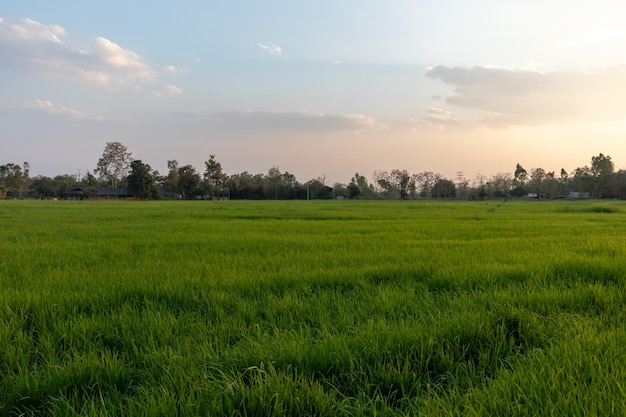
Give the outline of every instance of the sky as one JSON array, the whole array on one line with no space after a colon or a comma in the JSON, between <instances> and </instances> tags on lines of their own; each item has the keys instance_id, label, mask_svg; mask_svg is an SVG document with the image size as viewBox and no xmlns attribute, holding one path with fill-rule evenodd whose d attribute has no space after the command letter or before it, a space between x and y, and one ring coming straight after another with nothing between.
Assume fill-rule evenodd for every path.
<instances>
[{"instance_id":1,"label":"sky","mask_svg":"<svg viewBox=\"0 0 626 417\"><path fill-rule=\"evenodd\" d=\"M412 173L432 171L454 180L460 173L467 179L514 171L518 162L526 169L540 168L558 173L589 165L593 155L609 155L618 169L626 168L626 37L626 3L622 0L537 0L515 1L489 0L333 0L125 1L22 0L4 3L0 8L0 164L29 162L32 175L81 175L93 172L107 142L122 142L135 158L166 174L168 159L204 172L204 163L214 154L226 173L267 173L272 166L294 174L300 182L323 177L327 184L348 183L356 172L371 180L375 172L402 168Z\"/></svg>"}]
</instances>

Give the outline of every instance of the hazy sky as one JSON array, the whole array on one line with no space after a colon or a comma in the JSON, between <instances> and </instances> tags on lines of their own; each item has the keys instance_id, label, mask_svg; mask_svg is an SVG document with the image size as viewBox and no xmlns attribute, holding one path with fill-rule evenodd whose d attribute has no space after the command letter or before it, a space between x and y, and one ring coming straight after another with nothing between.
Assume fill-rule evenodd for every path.
<instances>
[{"instance_id":1,"label":"hazy sky","mask_svg":"<svg viewBox=\"0 0 626 417\"><path fill-rule=\"evenodd\" d=\"M538 167L558 172L590 164L592 155L609 154L618 168L626 168L626 24L626 4L623 0L511 1L487 0L341 0L117 1L22 0L3 3L0 13L0 164L29 162L33 175L83 174L94 169L107 141L121 141L134 155L164 174L168 159L195 166L200 173L213 153L228 175L241 172L266 173L273 165L295 174L299 181L325 176L328 183L349 182L355 171L371 179L374 170L406 169L412 173L434 171L453 179L460 170L470 179L479 173L513 172L518 161L528 170Z\"/></svg>"}]
</instances>

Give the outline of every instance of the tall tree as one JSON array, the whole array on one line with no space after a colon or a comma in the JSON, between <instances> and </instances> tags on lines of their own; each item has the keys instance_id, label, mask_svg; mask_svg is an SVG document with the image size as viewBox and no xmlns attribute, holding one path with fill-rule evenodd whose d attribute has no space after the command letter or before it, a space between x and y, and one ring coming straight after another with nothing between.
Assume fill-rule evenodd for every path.
<instances>
[{"instance_id":1,"label":"tall tree","mask_svg":"<svg viewBox=\"0 0 626 417\"><path fill-rule=\"evenodd\" d=\"M55 190L55 182L52 178L43 176L38 176L34 178L29 189L33 191L32 192L34 197L39 198L52 198L57 196Z\"/></svg>"},{"instance_id":2,"label":"tall tree","mask_svg":"<svg viewBox=\"0 0 626 417\"><path fill-rule=\"evenodd\" d=\"M97 168L93 171L99 174L101 180L105 181L110 184L110 187L117 188L122 178L126 177L129 171L132 160L132 155L125 146L118 142L107 142L102 155L97 164Z\"/></svg>"},{"instance_id":3,"label":"tall tree","mask_svg":"<svg viewBox=\"0 0 626 417\"><path fill-rule=\"evenodd\" d=\"M610 156L606 156L601 153L597 156L592 157L591 171L592 175L597 177L602 176L607 176L614 173L614 165L612 161Z\"/></svg>"},{"instance_id":4,"label":"tall tree","mask_svg":"<svg viewBox=\"0 0 626 417\"><path fill-rule=\"evenodd\" d=\"M168 170L168 174L161 179L161 184L164 190L170 193L181 193L178 187L180 174L179 171L179 165L178 161L174 160L168 160L167 163Z\"/></svg>"},{"instance_id":5,"label":"tall tree","mask_svg":"<svg viewBox=\"0 0 626 417\"><path fill-rule=\"evenodd\" d=\"M325 177L317 177L319 178L312 179L308 181L302 186L305 191L305 195L307 199L333 199L333 189L325 184Z\"/></svg>"},{"instance_id":6,"label":"tall tree","mask_svg":"<svg viewBox=\"0 0 626 417\"><path fill-rule=\"evenodd\" d=\"M397 188L392 180L391 175L388 171L374 171L374 180L378 187L381 194L384 198L395 198L399 195Z\"/></svg>"},{"instance_id":7,"label":"tall tree","mask_svg":"<svg viewBox=\"0 0 626 417\"><path fill-rule=\"evenodd\" d=\"M366 178L358 173L355 174L347 188L349 198L372 198L374 194L373 186L369 184Z\"/></svg>"},{"instance_id":8,"label":"tall tree","mask_svg":"<svg viewBox=\"0 0 626 417\"><path fill-rule=\"evenodd\" d=\"M512 177L510 173L498 173L493 175L487 185L489 186L491 195L495 197L501 198L505 198L509 197L514 179Z\"/></svg>"},{"instance_id":9,"label":"tall tree","mask_svg":"<svg viewBox=\"0 0 626 417\"><path fill-rule=\"evenodd\" d=\"M547 175L543 168L536 168L531 170L530 179L528 183L528 189L533 193L537 194L537 198L542 199L544 192L544 183L546 179Z\"/></svg>"},{"instance_id":10,"label":"tall tree","mask_svg":"<svg viewBox=\"0 0 626 417\"><path fill-rule=\"evenodd\" d=\"M245 171L239 174L235 174L230 176L227 181L227 186L230 191L230 198L239 199L250 199L257 200L266 198L267 182L262 174L257 174L253 175Z\"/></svg>"},{"instance_id":11,"label":"tall tree","mask_svg":"<svg viewBox=\"0 0 626 417\"><path fill-rule=\"evenodd\" d=\"M30 167L28 162L24 162L23 167L18 164L10 163L0 166L0 198L5 199L9 193L15 197L23 198L24 192L28 187L30 181L29 172Z\"/></svg>"},{"instance_id":12,"label":"tall tree","mask_svg":"<svg viewBox=\"0 0 626 417\"><path fill-rule=\"evenodd\" d=\"M438 180L443 177L439 174L428 171L425 171L414 175L415 183L420 187L420 196L428 198L431 197L432 188Z\"/></svg>"},{"instance_id":13,"label":"tall tree","mask_svg":"<svg viewBox=\"0 0 626 417\"><path fill-rule=\"evenodd\" d=\"M227 175L223 172L221 164L215 160L215 155L210 155L209 161L205 161L205 171L203 175L205 183L206 183L208 190L212 197L217 193L221 194L225 187L227 179L228 179Z\"/></svg>"},{"instance_id":14,"label":"tall tree","mask_svg":"<svg viewBox=\"0 0 626 417\"><path fill-rule=\"evenodd\" d=\"M570 177L569 183L571 187L571 191L578 193L592 193L593 189L594 182L594 178L589 167L587 166L576 168L572 173Z\"/></svg>"},{"instance_id":15,"label":"tall tree","mask_svg":"<svg viewBox=\"0 0 626 417\"><path fill-rule=\"evenodd\" d=\"M446 199L453 198L456 196L456 187L453 181L444 178L440 178L432 187L432 198L444 198Z\"/></svg>"},{"instance_id":16,"label":"tall tree","mask_svg":"<svg viewBox=\"0 0 626 417\"><path fill-rule=\"evenodd\" d=\"M144 163L140 160L134 160L131 164L131 171L128 177L128 186L129 192L139 199L145 200L156 197L154 177L150 165Z\"/></svg>"},{"instance_id":17,"label":"tall tree","mask_svg":"<svg viewBox=\"0 0 626 417\"><path fill-rule=\"evenodd\" d=\"M614 165L610 156L606 156L601 153L597 156L592 156L591 173L594 179L594 184L593 193L595 197L610 198L614 198L616 195L616 191L614 171Z\"/></svg>"},{"instance_id":18,"label":"tall tree","mask_svg":"<svg viewBox=\"0 0 626 417\"><path fill-rule=\"evenodd\" d=\"M184 199L194 199L201 194L200 184L201 180L200 176L192 165L186 165L179 168L178 171L179 175L178 182L178 189L182 194Z\"/></svg>"},{"instance_id":19,"label":"tall tree","mask_svg":"<svg viewBox=\"0 0 626 417\"><path fill-rule=\"evenodd\" d=\"M280 170L277 166L274 166L268 170L268 174L266 176L267 180L269 184L270 191L273 191L274 199L278 199L278 193L279 189L282 184L283 175Z\"/></svg>"},{"instance_id":20,"label":"tall tree","mask_svg":"<svg viewBox=\"0 0 626 417\"><path fill-rule=\"evenodd\" d=\"M514 173L514 178L511 191L511 195L514 197L522 197L528 194L527 184L526 182L528 175L527 171L518 163L516 165L516 169Z\"/></svg>"},{"instance_id":21,"label":"tall tree","mask_svg":"<svg viewBox=\"0 0 626 417\"><path fill-rule=\"evenodd\" d=\"M391 171L390 176L391 180L395 187L398 191L400 199L408 199L411 192L415 193L415 183L414 179L407 170L395 169Z\"/></svg>"},{"instance_id":22,"label":"tall tree","mask_svg":"<svg viewBox=\"0 0 626 417\"><path fill-rule=\"evenodd\" d=\"M515 172L514 173L514 178L516 182L522 185L524 185L525 182L527 177L527 171L518 163L517 163Z\"/></svg>"}]
</instances>

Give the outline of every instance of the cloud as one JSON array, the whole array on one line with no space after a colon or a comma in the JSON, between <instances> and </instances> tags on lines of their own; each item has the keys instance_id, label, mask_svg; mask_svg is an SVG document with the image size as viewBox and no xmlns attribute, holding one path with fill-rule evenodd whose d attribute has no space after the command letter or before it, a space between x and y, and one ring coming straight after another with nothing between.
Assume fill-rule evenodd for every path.
<instances>
[{"instance_id":1,"label":"cloud","mask_svg":"<svg viewBox=\"0 0 626 417\"><path fill-rule=\"evenodd\" d=\"M167 73L176 74L188 73L191 71L186 67L176 67L172 65L166 65L162 67L162 70Z\"/></svg>"},{"instance_id":2,"label":"cloud","mask_svg":"<svg viewBox=\"0 0 626 417\"><path fill-rule=\"evenodd\" d=\"M444 109L438 108L428 108L423 111L424 115L422 118L422 120L438 126L447 126L456 125L459 123L452 112Z\"/></svg>"},{"instance_id":3,"label":"cloud","mask_svg":"<svg viewBox=\"0 0 626 417\"><path fill-rule=\"evenodd\" d=\"M175 96L179 95L183 93L183 90L179 87L175 85L169 84L165 85L164 85L157 89L152 89L152 93L155 97L160 98L166 96Z\"/></svg>"},{"instance_id":4,"label":"cloud","mask_svg":"<svg viewBox=\"0 0 626 417\"><path fill-rule=\"evenodd\" d=\"M56 105L49 101L39 99L28 101L23 101L4 99L0 99L0 112L21 113L20 112L45 114L59 117L65 119L102 121L105 119L101 116L83 112L63 106Z\"/></svg>"},{"instance_id":5,"label":"cloud","mask_svg":"<svg viewBox=\"0 0 626 417\"><path fill-rule=\"evenodd\" d=\"M283 49L278 45L271 43L263 44L265 43L257 43L258 46L263 50L268 52L273 55L282 55L283 51Z\"/></svg>"},{"instance_id":6,"label":"cloud","mask_svg":"<svg viewBox=\"0 0 626 417\"><path fill-rule=\"evenodd\" d=\"M428 69L425 74L428 78L437 79L454 88L453 94L445 98L446 104L473 110L482 123L495 127L506 127L516 125L537 125L555 123L566 121L606 121L624 117L621 104L626 93L626 66L609 67L591 72L580 72L568 70L562 70L547 72L491 67L474 67L469 69L458 67L435 66Z\"/></svg>"},{"instance_id":7,"label":"cloud","mask_svg":"<svg viewBox=\"0 0 626 417\"><path fill-rule=\"evenodd\" d=\"M230 127L249 129L277 129L284 130L317 131L350 130L357 131L374 128L379 126L375 119L367 116L356 114L330 114L307 112L279 112L249 111L243 112L234 111L211 114L210 121L218 125L224 125Z\"/></svg>"},{"instance_id":8,"label":"cloud","mask_svg":"<svg viewBox=\"0 0 626 417\"><path fill-rule=\"evenodd\" d=\"M41 77L63 79L72 81L79 80L104 86L115 87L131 87L135 89L141 89L145 86L159 85L158 79L159 71L148 64L142 56L103 37L97 37L89 43L79 42L71 40L65 30L57 25L48 25L29 19L0 19L0 66L5 66ZM163 71L173 73L181 71L172 66L166 66Z\"/></svg>"}]
</instances>

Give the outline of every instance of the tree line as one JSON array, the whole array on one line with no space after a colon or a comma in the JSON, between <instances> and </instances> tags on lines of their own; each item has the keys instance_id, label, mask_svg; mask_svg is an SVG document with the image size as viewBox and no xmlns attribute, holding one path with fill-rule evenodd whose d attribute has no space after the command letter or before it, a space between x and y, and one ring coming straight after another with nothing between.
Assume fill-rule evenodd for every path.
<instances>
[{"instance_id":1,"label":"tree line","mask_svg":"<svg viewBox=\"0 0 626 417\"><path fill-rule=\"evenodd\" d=\"M406 170L376 171L370 180L357 172L348 183L335 183L330 187L323 176L300 183L293 174L272 166L266 174L243 172L227 176L213 154L205 161L203 173L188 163L184 165L175 160L167 161L167 173L161 174L142 161L135 159L125 146L119 142L108 142L93 171L83 176L66 174L53 177L39 176L31 177L29 163L0 165L0 199L15 198L64 198L70 191L79 187L96 192L100 187L125 188L130 195L138 199L251 199L255 200L272 199L417 199L421 198L478 200L498 198L522 198L545 199L578 197L626 199L626 170L616 170L611 157L600 154L592 157L589 166L580 167L568 173L564 168L558 173L538 168L527 170L518 163L512 173L498 173L489 177L479 174L469 181L460 171L454 179L446 178L440 174L427 171L412 174Z\"/></svg>"}]
</instances>

